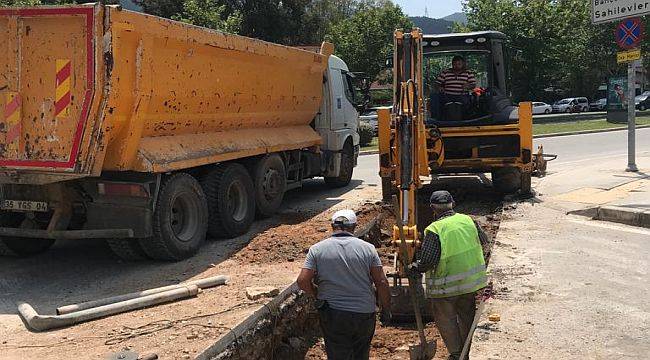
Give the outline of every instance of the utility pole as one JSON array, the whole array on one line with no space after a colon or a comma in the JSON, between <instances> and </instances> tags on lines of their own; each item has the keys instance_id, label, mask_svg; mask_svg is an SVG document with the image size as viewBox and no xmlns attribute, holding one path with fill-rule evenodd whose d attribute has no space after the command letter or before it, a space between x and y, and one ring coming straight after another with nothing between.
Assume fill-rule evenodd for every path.
<instances>
[{"instance_id":1,"label":"utility pole","mask_svg":"<svg viewBox=\"0 0 650 360\"><path fill-rule=\"evenodd\" d=\"M628 165L626 171L631 172L638 172L638 168L635 161L635 133L636 127L635 114L636 110L635 108L636 86L636 65L639 60L628 62Z\"/></svg>"}]
</instances>

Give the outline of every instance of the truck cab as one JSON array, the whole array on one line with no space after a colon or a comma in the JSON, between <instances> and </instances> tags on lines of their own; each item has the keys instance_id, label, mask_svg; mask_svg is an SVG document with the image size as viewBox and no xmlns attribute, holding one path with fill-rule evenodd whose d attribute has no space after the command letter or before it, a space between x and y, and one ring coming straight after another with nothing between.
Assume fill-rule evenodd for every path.
<instances>
[{"instance_id":1,"label":"truck cab","mask_svg":"<svg viewBox=\"0 0 650 360\"><path fill-rule=\"evenodd\" d=\"M337 182L332 177L346 177L351 174L351 169L356 165L360 147L359 142L358 126L359 116L356 107L358 101L353 83L354 75L350 72L346 63L341 59L333 55L329 57L327 70L324 76L323 89L323 101L315 122L315 128L323 140L321 150L326 154L325 158L327 165L326 173L330 178L329 182ZM351 161L352 166L346 164Z\"/></svg>"}]
</instances>

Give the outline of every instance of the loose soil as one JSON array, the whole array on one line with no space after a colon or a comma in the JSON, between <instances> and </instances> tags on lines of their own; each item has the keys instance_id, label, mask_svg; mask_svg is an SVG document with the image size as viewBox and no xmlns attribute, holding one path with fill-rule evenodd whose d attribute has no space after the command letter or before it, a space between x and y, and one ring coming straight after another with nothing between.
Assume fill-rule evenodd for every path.
<instances>
[{"instance_id":1,"label":"loose soil","mask_svg":"<svg viewBox=\"0 0 650 360\"><path fill-rule=\"evenodd\" d=\"M502 217L502 196L471 180L468 180L475 185L468 185L461 187L450 184L451 179L442 179L433 186L426 186L418 192L418 228L423 229L433 220L432 215L428 207L428 199L432 191L440 189L450 190L457 204L456 211L472 216L490 236L490 239L494 239L499 229L499 225ZM414 324L384 327L378 322L376 331L372 344L370 358L378 360L401 359L409 359L409 346L419 343L417 331ZM369 213L380 215L381 233L381 241L376 245L386 267L390 269L395 249L389 245L392 228L395 223L393 213L388 207L376 205ZM448 354L443 341L434 323L427 323L426 327L427 341L436 340L437 348L435 359L446 359ZM306 351L305 359L326 359L323 338L319 338L314 341L314 345ZM484 246L484 254L489 262L493 240ZM466 184L462 180L459 184Z\"/></svg>"}]
</instances>

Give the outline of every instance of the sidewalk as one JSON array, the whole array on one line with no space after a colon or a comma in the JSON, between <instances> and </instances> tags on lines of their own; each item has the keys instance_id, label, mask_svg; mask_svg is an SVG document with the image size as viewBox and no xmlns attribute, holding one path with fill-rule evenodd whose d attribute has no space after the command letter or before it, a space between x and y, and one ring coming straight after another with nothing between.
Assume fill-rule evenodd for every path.
<instances>
[{"instance_id":1,"label":"sidewalk","mask_svg":"<svg viewBox=\"0 0 650 360\"><path fill-rule=\"evenodd\" d=\"M598 161L587 165L580 163L562 164L566 168L560 167L555 174L551 173L548 178L540 180L537 188L540 193L548 195L562 207L568 209L569 213L587 216L596 219L650 228L650 157L642 153L637 162L641 171L634 173L624 171L625 163L618 158L613 160Z\"/></svg>"},{"instance_id":2,"label":"sidewalk","mask_svg":"<svg viewBox=\"0 0 650 360\"><path fill-rule=\"evenodd\" d=\"M581 160L548 167L552 172L534 184L539 194L536 200L514 205L505 213L488 268L496 291L494 298L489 300L474 337L471 359L641 359L650 354L650 305L647 299L650 289L648 279L650 264L650 229L592 220L587 217L567 214L566 212L613 205L625 209L647 210L650 203L650 153L640 153L637 163L642 170L637 174L624 172L625 158L619 156L586 161ZM487 314L500 314L500 322L488 322Z\"/></svg>"}]
</instances>

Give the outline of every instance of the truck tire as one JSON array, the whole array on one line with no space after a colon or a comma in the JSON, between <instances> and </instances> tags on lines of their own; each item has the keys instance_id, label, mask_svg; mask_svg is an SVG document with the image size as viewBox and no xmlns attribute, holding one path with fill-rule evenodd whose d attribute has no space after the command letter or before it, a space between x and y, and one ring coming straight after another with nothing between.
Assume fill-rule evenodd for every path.
<instances>
[{"instance_id":1,"label":"truck tire","mask_svg":"<svg viewBox=\"0 0 650 360\"><path fill-rule=\"evenodd\" d=\"M209 211L208 234L215 238L232 238L246 233L254 221L255 213L255 201L253 181L245 167L237 162L218 166L204 176L201 183L207 198Z\"/></svg>"},{"instance_id":2,"label":"truck tire","mask_svg":"<svg viewBox=\"0 0 650 360\"><path fill-rule=\"evenodd\" d=\"M257 216L263 218L268 217L276 213L280 207L286 190L286 174L285 165L279 154L271 154L261 159L255 167L254 185L256 208Z\"/></svg>"},{"instance_id":3,"label":"truck tire","mask_svg":"<svg viewBox=\"0 0 650 360\"><path fill-rule=\"evenodd\" d=\"M123 260L128 261L138 261L143 260L148 258L145 252L137 239L107 239L107 243L113 253Z\"/></svg>"},{"instance_id":4,"label":"truck tire","mask_svg":"<svg viewBox=\"0 0 650 360\"><path fill-rule=\"evenodd\" d=\"M45 251L51 247L55 242L55 239L41 239L31 238L9 237L0 237L0 255L20 257L24 257L37 254ZM24 215L19 213L2 212L0 215L0 226L7 227L27 228L34 229L38 228L38 224L32 220L26 219Z\"/></svg>"},{"instance_id":5,"label":"truck tire","mask_svg":"<svg viewBox=\"0 0 650 360\"><path fill-rule=\"evenodd\" d=\"M519 169L514 167L507 167L505 168L500 168L492 170L492 182L495 189L499 192L506 194L513 194L517 192L521 187L521 183L522 179L521 173Z\"/></svg>"},{"instance_id":6,"label":"truck tire","mask_svg":"<svg viewBox=\"0 0 650 360\"><path fill-rule=\"evenodd\" d=\"M341 153L341 162L339 176L335 177L325 177L324 179L326 184L331 188L338 188L347 186L350 182L352 177L354 165L354 149L350 140L347 140Z\"/></svg>"},{"instance_id":7,"label":"truck tire","mask_svg":"<svg viewBox=\"0 0 650 360\"><path fill-rule=\"evenodd\" d=\"M206 237L208 214L208 209L205 195L198 181L190 175L185 173L178 173L167 178L161 186L157 200L153 220L153 237L140 239L139 243L146 254L153 259L169 261L176 261L188 258L195 254L200 248Z\"/></svg>"}]
</instances>

